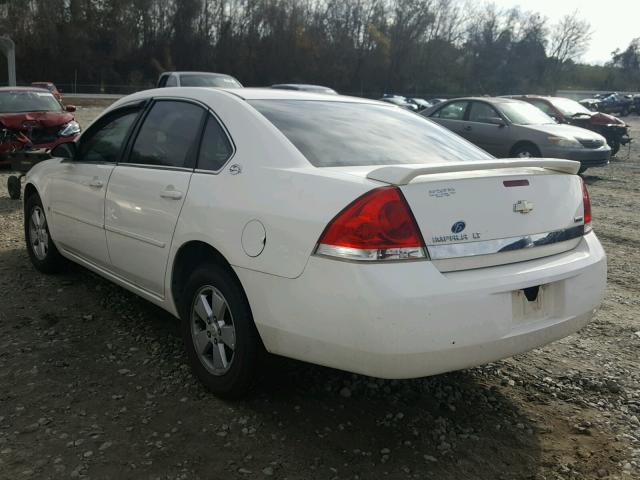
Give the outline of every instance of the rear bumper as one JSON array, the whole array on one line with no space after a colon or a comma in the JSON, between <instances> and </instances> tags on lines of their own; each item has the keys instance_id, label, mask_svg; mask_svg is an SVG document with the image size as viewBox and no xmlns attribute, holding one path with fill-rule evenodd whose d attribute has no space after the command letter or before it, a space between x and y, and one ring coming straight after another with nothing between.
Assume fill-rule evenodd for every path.
<instances>
[{"instance_id":1,"label":"rear bumper","mask_svg":"<svg viewBox=\"0 0 640 480\"><path fill-rule=\"evenodd\" d=\"M568 159L570 160L579 161L583 167L589 167L606 166L609 162L611 155L611 148L605 144L604 146L596 149L590 149L586 148L576 149L549 148L542 152L544 157Z\"/></svg>"},{"instance_id":2,"label":"rear bumper","mask_svg":"<svg viewBox=\"0 0 640 480\"><path fill-rule=\"evenodd\" d=\"M573 251L535 260L508 265L442 274L428 261L367 265L311 257L305 271L297 279L287 279L240 268L236 271L246 291L259 332L267 349L274 353L340 369L383 378L408 378L424 376L470 367L523 352L566 336L588 323L603 296L606 283L606 256L595 234L589 233ZM526 301L520 289L544 284L538 308Z\"/></svg>"}]
</instances>

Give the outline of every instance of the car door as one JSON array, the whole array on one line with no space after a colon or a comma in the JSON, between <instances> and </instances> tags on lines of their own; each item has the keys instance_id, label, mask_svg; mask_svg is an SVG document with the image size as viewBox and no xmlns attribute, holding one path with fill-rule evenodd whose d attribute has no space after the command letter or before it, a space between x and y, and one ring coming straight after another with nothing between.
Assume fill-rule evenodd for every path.
<instances>
[{"instance_id":1,"label":"car door","mask_svg":"<svg viewBox=\"0 0 640 480\"><path fill-rule=\"evenodd\" d=\"M486 102L478 101L472 101L469 108L467 125L465 127L466 138L476 145L495 156L503 156L507 154L510 146L510 140L507 134L507 124L495 108ZM503 123L498 124L499 120Z\"/></svg>"},{"instance_id":2,"label":"car door","mask_svg":"<svg viewBox=\"0 0 640 480\"><path fill-rule=\"evenodd\" d=\"M465 116L469 103L466 99L459 101L454 101L447 103L430 115L430 118L437 123L447 128L455 133L464 137L464 138L468 138L468 131L464 128L468 125L465 120Z\"/></svg>"},{"instance_id":3,"label":"car door","mask_svg":"<svg viewBox=\"0 0 640 480\"><path fill-rule=\"evenodd\" d=\"M61 169L50 179L50 208L52 212L51 226L53 235L59 247L92 263L106 268L110 263L106 241L104 223L105 191L111 174L121 154L127 138L142 108L141 104L121 108L106 115L93 124L81 137L77 145L77 152L74 159L61 161Z\"/></svg>"},{"instance_id":4,"label":"car door","mask_svg":"<svg viewBox=\"0 0 640 480\"><path fill-rule=\"evenodd\" d=\"M160 297L164 296L164 276L174 229L187 192L195 164L198 145L205 117L205 110L200 105L180 100L159 99L153 102L135 133L126 159L117 165L112 174L107 189L105 215L106 236L113 272L141 288Z\"/></svg>"}]
</instances>

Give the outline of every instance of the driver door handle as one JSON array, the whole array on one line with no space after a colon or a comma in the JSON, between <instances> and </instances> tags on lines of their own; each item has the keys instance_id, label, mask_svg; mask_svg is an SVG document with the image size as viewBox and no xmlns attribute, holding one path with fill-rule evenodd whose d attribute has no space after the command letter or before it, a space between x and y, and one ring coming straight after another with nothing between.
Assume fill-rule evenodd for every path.
<instances>
[{"instance_id":1,"label":"driver door handle","mask_svg":"<svg viewBox=\"0 0 640 480\"><path fill-rule=\"evenodd\" d=\"M177 190L171 189L165 189L160 193L160 197L169 199L178 200L182 198L183 194L182 192Z\"/></svg>"},{"instance_id":2,"label":"driver door handle","mask_svg":"<svg viewBox=\"0 0 640 480\"><path fill-rule=\"evenodd\" d=\"M465 126L464 129L466 131L471 131L472 129L472 127L470 126Z\"/></svg>"},{"instance_id":3,"label":"driver door handle","mask_svg":"<svg viewBox=\"0 0 640 480\"><path fill-rule=\"evenodd\" d=\"M104 185L103 181L97 178L94 178L89 184L90 187L98 188L102 188Z\"/></svg>"}]
</instances>

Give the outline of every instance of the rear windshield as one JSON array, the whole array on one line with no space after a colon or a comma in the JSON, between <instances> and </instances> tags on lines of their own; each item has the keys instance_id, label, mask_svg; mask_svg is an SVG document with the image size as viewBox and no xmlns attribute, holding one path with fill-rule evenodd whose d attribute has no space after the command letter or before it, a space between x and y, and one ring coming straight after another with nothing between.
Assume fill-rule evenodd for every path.
<instances>
[{"instance_id":1,"label":"rear windshield","mask_svg":"<svg viewBox=\"0 0 640 480\"><path fill-rule=\"evenodd\" d=\"M425 164L493 159L493 157L460 137L421 116L390 106L357 103L291 100L256 100L248 102L280 130L314 166L321 167L411 164Z\"/></svg>"},{"instance_id":2,"label":"rear windshield","mask_svg":"<svg viewBox=\"0 0 640 480\"><path fill-rule=\"evenodd\" d=\"M180 76L180 82L182 87L207 87L230 88L242 88L242 85L236 80L233 77L220 75L184 74Z\"/></svg>"}]
</instances>

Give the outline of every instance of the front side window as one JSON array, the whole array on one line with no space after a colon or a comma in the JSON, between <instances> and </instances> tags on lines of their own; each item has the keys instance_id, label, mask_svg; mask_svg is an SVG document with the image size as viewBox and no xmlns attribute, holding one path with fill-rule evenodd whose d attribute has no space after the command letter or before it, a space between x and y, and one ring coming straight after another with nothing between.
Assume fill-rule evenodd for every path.
<instances>
[{"instance_id":1,"label":"front side window","mask_svg":"<svg viewBox=\"0 0 640 480\"><path fill-rule=\"evenodd\" d=\"M360 166L373 165L420 164L482 160L494 158L487 153L446 129L419 115L391 106L363 103L290 100L257 100L248 102L286 136L291 143L316 167Z\"/></svg>"},{"instance_id":2,"label":"front side window","mask_svg":"<svg viewBox=\"0 0 640 480\"><path fill-rule=\"evenodd\" d=\"M124 142L132 125L135 121L139 113L139 108L129 109L118 112L114 112L91 128L80 138L77 160L85 162L112 163L117 162Z\"/></svg>"},{"instance_id":3,"label":"front side window","mask_svg":"<svg viewBox=\"0 0 640 480\"><path fill-rule=\"evenodd\" d=\"M221 169L233 152L232 147L223 129L216 119L212 115L208 115L207 122L202 139L197 166L198 169L217 171Z\"/></svg>"},{"instance_id":4,"label":"front side window","mask_svg":"<svg viewBox=\"0 0 640 480\"><path fill-rule=\"evenodd\" d=\"M492 120L499 119L501 118L497 111L489 105L483 102L472 102L469 114L469 121L473 122L482 123L493 123Z\"/></svg>"},{"instance_id":5,"label":"front side window","mask_svg":"<svg viewBox=\"0 0 640 480\"><path fill-rule=\"evenodd\" d=\"M436 117L443 119L454 120L463 120L468 103L467 101L461 101L457 102L453 102L446 105L431 116Z\"/></svg>"},{"instance_id":6,"label":"front side window","mask_svg":"<svg viewBox=\"0 0 640 480\"><path fill-rule=\"evenodd\" d=\"M195 161L195 153L203 119L204 111L201 107L187 102L162 100L153 104L140 129L130 154L129 163L145 165L193 168Z\"/></svg>"}]
</instances>

